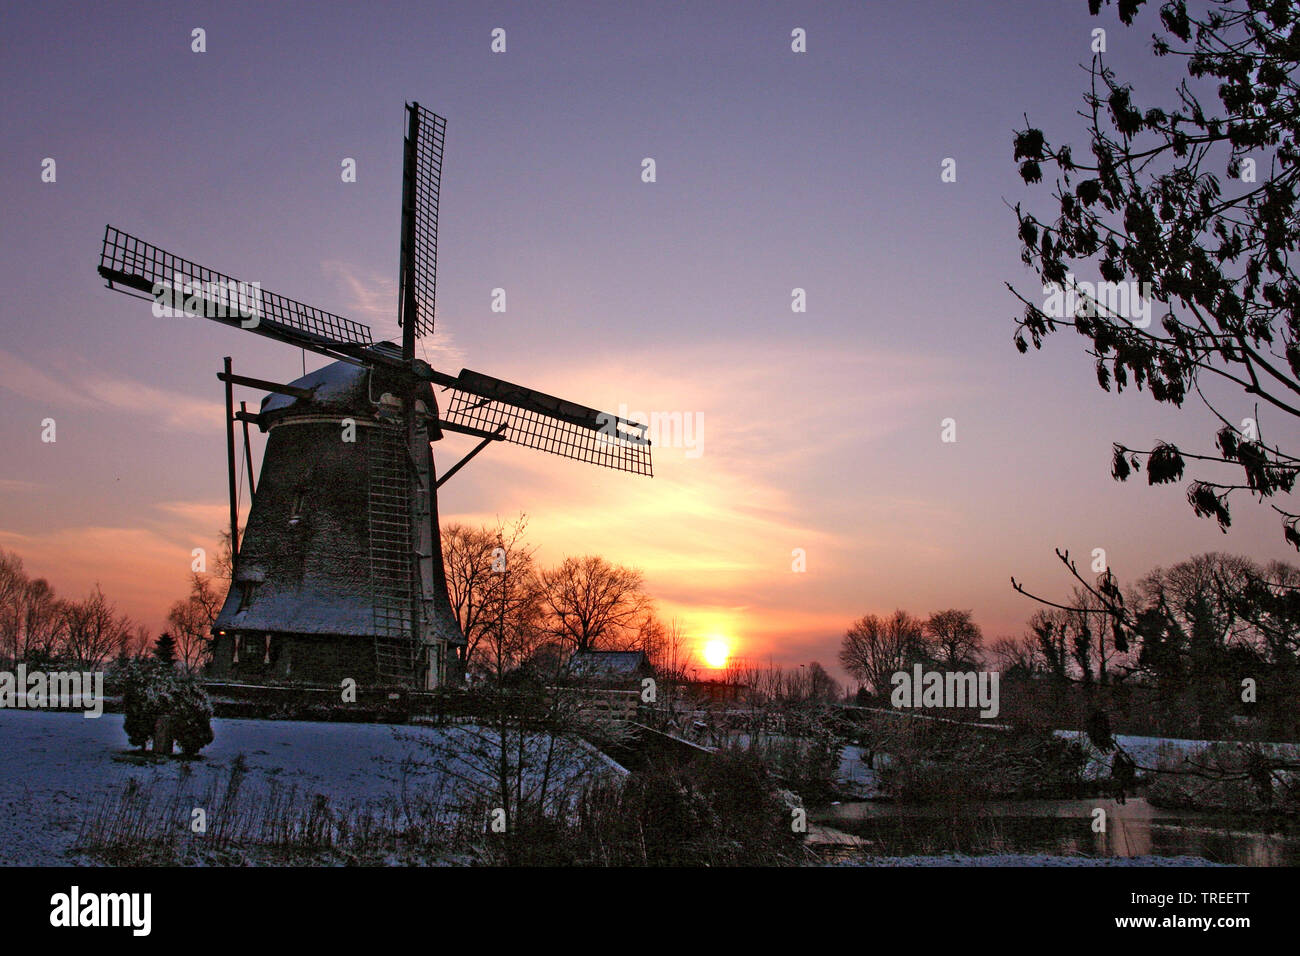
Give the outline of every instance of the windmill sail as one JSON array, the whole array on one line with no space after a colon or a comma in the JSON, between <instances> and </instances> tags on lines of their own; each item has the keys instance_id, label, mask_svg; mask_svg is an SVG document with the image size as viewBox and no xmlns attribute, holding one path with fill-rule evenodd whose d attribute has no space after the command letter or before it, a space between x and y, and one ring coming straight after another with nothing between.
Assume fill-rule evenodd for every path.
<instances>
[{"instance_id":1,"label":"windmill sail","mask_svg":"<svg viewBox=\"0 0 1300 956\"><path fill-rule=\"evenodd\" d=\"M622 471L649 476L653 474L647 426L477 372L463 368L458 377L445 383L450 389L450 397L442 416L444 426L476 434L495 434L504 424L503 439L524 446Z\"/></svg>"},{"instance_id":2,"label":"windmill sail","mask_svg":"<svg viewBox=\"0 0 1300 956\"><path fill-rule=\"evenodd\" d=\"M434 330L439 196L446 123L445 119L413 103L408 105L408 127L403 183L402 236L399 300L399 323L405 330L407 321L413 323L415 336L431 335Z\"/></svg>"},{"instance_id":3,"label":"windmill sail","mask_svg":"<svg viewBox=\"0 0 1300 956\"><path fill-rule=\"evenodd\" d=\"M352 357L372 344L370 327L261 288L259 283L243 282L166 251L108 225L105 230L98 273L117 291L134 290L150 297L174 313L200 316L334 357Z\"/></svg>"}]
</instances>

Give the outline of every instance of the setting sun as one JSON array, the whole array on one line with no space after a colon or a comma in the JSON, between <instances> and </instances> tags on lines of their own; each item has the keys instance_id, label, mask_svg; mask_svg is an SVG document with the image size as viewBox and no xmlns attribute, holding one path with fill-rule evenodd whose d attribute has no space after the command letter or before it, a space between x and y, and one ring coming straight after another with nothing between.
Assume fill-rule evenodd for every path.
<instances>
[{"instance_id":1,"label":"setting sun","mask_svg":"<svg viewBox=\"0 0 1300 956\"><path fill-rule=\"evenodd\" d=\"M716 638L708 641L703 648L703 656L706 663L709 667L719 669L725 667L730 656L731 652L729 644L725 639Z\"/></svg>"}]
</instances>

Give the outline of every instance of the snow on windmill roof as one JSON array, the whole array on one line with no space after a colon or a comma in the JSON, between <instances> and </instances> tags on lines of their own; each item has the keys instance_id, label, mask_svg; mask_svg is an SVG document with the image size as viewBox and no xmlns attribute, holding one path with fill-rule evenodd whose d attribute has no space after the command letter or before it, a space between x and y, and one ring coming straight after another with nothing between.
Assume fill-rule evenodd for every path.
<instances>
[{"instance_id":1,"label":"snow on windmill roof","mask_svg":"<svg viewBox=\"0 0 1300 956\"><path fill-rule=\"evenodd\" d=\"M384 392L401 395L401 386L393 370L381 365L370 367L360 366L344 361L336 361L290 382L290 387L311 391L311 397L305 398L271 392L262 402L263 431L280 419L300 413L335 413L353 415L371 415ZM431 385L426 385L421 396L429 410L436 413L436 403ZM395 347L391 343L378 343L374 349L392 356Z\"/></svg>"}]
</instances>

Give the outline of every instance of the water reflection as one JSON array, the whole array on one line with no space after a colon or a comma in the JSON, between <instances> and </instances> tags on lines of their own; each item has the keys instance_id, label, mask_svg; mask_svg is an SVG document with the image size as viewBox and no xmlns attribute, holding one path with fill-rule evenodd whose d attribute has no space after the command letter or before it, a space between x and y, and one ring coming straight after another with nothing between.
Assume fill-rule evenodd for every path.
<instances>
[{"instance_id":1,"label":"water reflection","mask_svg":"<svg viewBox=\"0 0 1300 956\"><path fill-rule=\"evenodd\" d=\"M846 803L828 808L816 818L828 825L866 838L879 853L898 854L945 852L982 853L1043 853L1097 857L1196 856L1216 862L1255 866L1300 866L1300 836L1261 832L1259 822L1212 813L1154 808L1145 799L1136 797L1121 805L1112 799L993 802L978 807L946 808L871 802ZM1094 832L1094 810L1105 810L1105 832Z\"/></svg>"}]
</instances>

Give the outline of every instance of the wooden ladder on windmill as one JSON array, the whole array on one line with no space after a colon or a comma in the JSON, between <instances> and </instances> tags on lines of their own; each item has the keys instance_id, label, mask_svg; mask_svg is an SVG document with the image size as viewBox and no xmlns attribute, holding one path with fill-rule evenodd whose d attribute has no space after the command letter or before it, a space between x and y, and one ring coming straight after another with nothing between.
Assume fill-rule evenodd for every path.
<instances>
[{"instance_id":1,"label":"wooden ladder on windmill","mask_svg":"<svg viewBox=\"0 0 1300 956\"><path fill-rule=\"evenodd\" d=\"M412 474L404 429L401 425L379 423L368 430L368 513L370 544L370 569L374 619L376 671L380 679L397 683L410 681L415 667L416 636L413 630L414 573L413 546Z\"/></svg>"}]
</instances>

